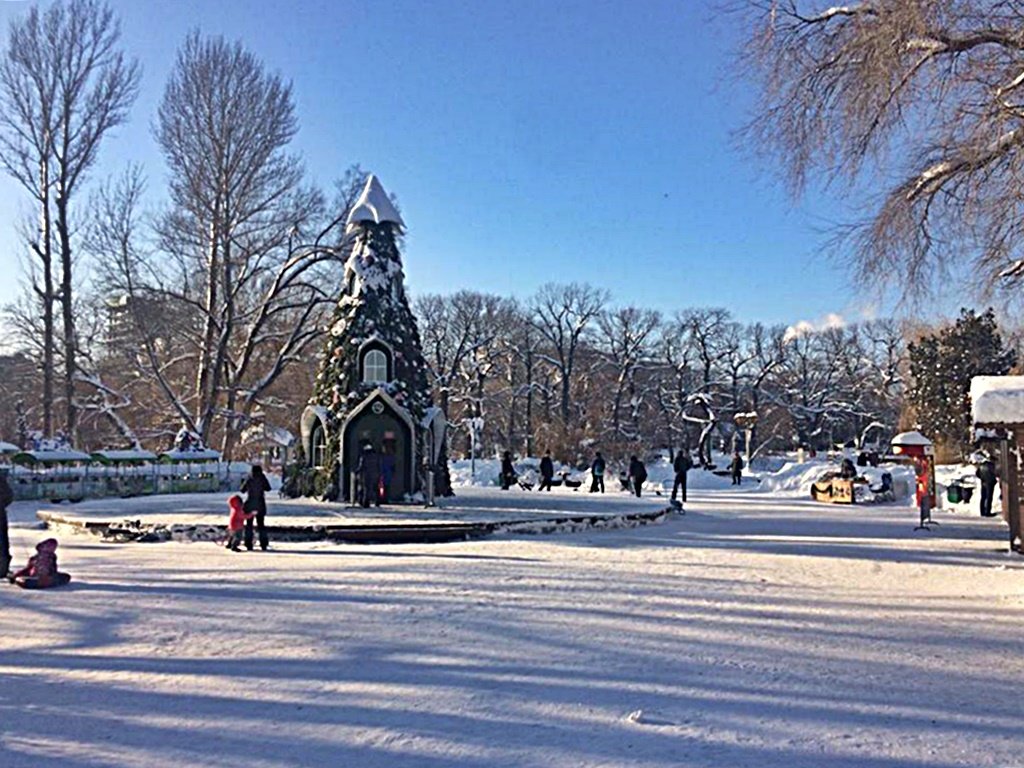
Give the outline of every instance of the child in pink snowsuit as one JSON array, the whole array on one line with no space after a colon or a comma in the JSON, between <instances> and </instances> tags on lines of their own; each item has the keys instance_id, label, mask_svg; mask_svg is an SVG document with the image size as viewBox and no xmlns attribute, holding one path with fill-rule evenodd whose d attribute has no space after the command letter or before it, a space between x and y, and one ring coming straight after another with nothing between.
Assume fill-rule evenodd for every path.
<instances>
[{"instance_id":1,"label":"child in pink snowsuit","mask_svg":"<svg viewBox=\"0 0 1024 768\"><path fill-rule=\"evenodd\" d=\"M71 577L67 574L58 572L56 552L58 544L57 539L49 538L36 545L37 554L31 557L25 567L10 576L10 581L20 587L28 589L42 589L64 585L68 583Z\"/></svg>"},{"instance_id":2,"label":"child in pink snowsuit","mask_svg":"<svg viewBox=\"0 0 1024 768\"><path fill-rule=\"evenodd\" d=\"M238 493L229 498L228 503L230 510L226 548L230 549L233 551L239 551L239 544L241 543L246 520L252 519L255 513L245 511L242 498Z\"/></svg>"}]
</instances>

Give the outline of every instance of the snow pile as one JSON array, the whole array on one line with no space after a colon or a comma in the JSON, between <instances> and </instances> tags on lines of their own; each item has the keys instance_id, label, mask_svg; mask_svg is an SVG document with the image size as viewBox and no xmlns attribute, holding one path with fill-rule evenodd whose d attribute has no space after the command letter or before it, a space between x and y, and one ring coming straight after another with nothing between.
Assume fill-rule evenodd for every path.
<instances>
[{"instance_id":1,"label":"snow pile","mask_svg":"<svg viewBox=\"0 0 1024 768\"><path fill-rule=\"evenodd\" d=\"M634 528L648 525L664 523L668 516L668 512L664 512L652 518L641 518L622 515L584 520L562 521L543 521L519 522L496 526L494 532L521 534L530 534L575 533L599 530L613 530L627 528Z\"/></svg>"},{"instance_id":2,"label":"snow pile","mask_svg":"<svg viewBox=\"0 0 1024 768\"><path fill-rule=\"evenodd\" d=\"M810 495L811 485L829 470L838 470L839 467L825 460L811 460L803 462L787 462L776 472L762 474L759 488L766 492L780 495L805 497Z\"/></svg>"},{"instance_id":3,"label":"snow pile","mask_svg":"<svg viewBox=\"0 0 1024 768\"><path fill-rule=\"evenodd\" d=\"M1024 423L1024 376L976 376L971 379L970 396L972 407L972 421L976 425L1013 424Z\"/></svg>"},{"instance_id":4,"label":"snow pile","mask_svg":"<svg viewBox=\"0 0 1024 768\"><path fill-rule=\"evenodd\" d=\"M454 460L449 463L450 475L453 488L476 486L481 487L500 485L500 467L501 463L499 459L484 459L478 458L475 462L475 473L470 460Z\"/></svg>"},{"instance_id":5,"label":"snow pile","mask_svg":"<svg viewBox=\"0 0 1024 768\"><path fill-rule=\"evenodd\" d=\"M810 497L811 486L830 471L838 472L840 468L837 464L821 460L811 460L803 462L787 462L778 472L761 474L759 490L781 496L800 497ZM857 467L857 476L867 479L868 483L864 493L858 492L857 501L870 501L874 499L869 489L882 487L882 474L889 473L893 482L893 489L896 499L909 499L915 483L913 468L907 465L897 464L884 464L878 467Z\"/></svg>"}]
</instances>

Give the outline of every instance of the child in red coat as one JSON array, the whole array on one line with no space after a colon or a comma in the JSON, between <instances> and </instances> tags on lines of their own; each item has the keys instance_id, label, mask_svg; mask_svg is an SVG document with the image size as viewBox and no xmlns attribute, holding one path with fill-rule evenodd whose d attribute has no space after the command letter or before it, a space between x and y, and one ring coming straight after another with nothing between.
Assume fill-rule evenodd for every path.
<instances>
[{"instance_id":1,"label":"child in red coat","mask_svg":"<svg viewBox=\"0 0 1024 768\"><path fill-rule=\"evenodd\" d=\"M37 554L31 557L25 567L10 575L10 581L20 587L28 589L43 589L67 584L70 580L69 574L58 572L56 552L58 544L57 539L49 538L36 545Z\"/></svg>"},{"instance_id":2,"label":"child in red coat","mask_svg":"<svg viewBox=\"0 0 1024 768\"><path fill-rule=\"evenodd\" d=\"M245 512L242 497L238 493L229 498L228 503L230 510L226 548L236 551L240 551L239 546L242 540L246 520L253 519L254 513Z\"/></svg>"}]
</instances>

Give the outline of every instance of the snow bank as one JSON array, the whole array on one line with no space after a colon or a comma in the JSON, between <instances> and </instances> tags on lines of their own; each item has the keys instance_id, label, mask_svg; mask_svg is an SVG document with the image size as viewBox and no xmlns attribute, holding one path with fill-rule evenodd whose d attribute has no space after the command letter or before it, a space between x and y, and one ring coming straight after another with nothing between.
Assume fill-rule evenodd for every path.
<instances>
[{"instance_id":1,"label":"snow bank","mask_svg":"<svg viewBox=\"0 0 1024 768\"><path fill-rule=\"evenodd\" d=\"M827 472L840 470L838 464L824 460L814 460L802 462L787 462L778 472L761 474L758 491L784 496L797 497L809 497L812 484L817 481ZM910 466L899 464L884 464L878 467L857 467L857 475L867 479L869 488L881 487L883 473L888 473L892 476L894 493L897 499L909 499L914 485L914 471ZM858 501L863 499L858 493Z\"/></svg>"},{"instance_id":2,"label":"snow bank","mask_svg":"<svg viewBox=\"0 0 1024 768\"><path fill-rule=\"evenodd\" d=\"M970 393L973 423L977 425L1008 424L1016 424L1024 422L1024 376L976 376L971 379Z\"/></svg>"}]
</instances>

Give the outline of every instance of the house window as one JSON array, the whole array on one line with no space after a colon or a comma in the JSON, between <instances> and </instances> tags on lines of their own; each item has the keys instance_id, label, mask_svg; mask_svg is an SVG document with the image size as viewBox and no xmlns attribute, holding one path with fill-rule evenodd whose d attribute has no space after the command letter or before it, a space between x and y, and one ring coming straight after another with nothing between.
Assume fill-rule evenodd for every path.
<instances>
[{"instance_id":1,"label":"house window","mask_svg":"<svg viewBox=\"0 0 1024 768\"><path fill-rule=\"evenodd\" d=\"M386 354L382 351L378 349L371 349L364 354L363 363L363 372L362 381L365 383L385 383L388 379L388 362Z\"/></svg>"},{"instance_id":2,"label":"house window","mask_svg":"<svg viewBox=\"0 0 1024 768\"><path fill-rule=\"evenodd\" d=\"M313 466L317 468L321 468L325 466L327 449L325 432L321 424L317 423L313 429L310 441L310 456Z\"/></svg>"}]
</instances>

